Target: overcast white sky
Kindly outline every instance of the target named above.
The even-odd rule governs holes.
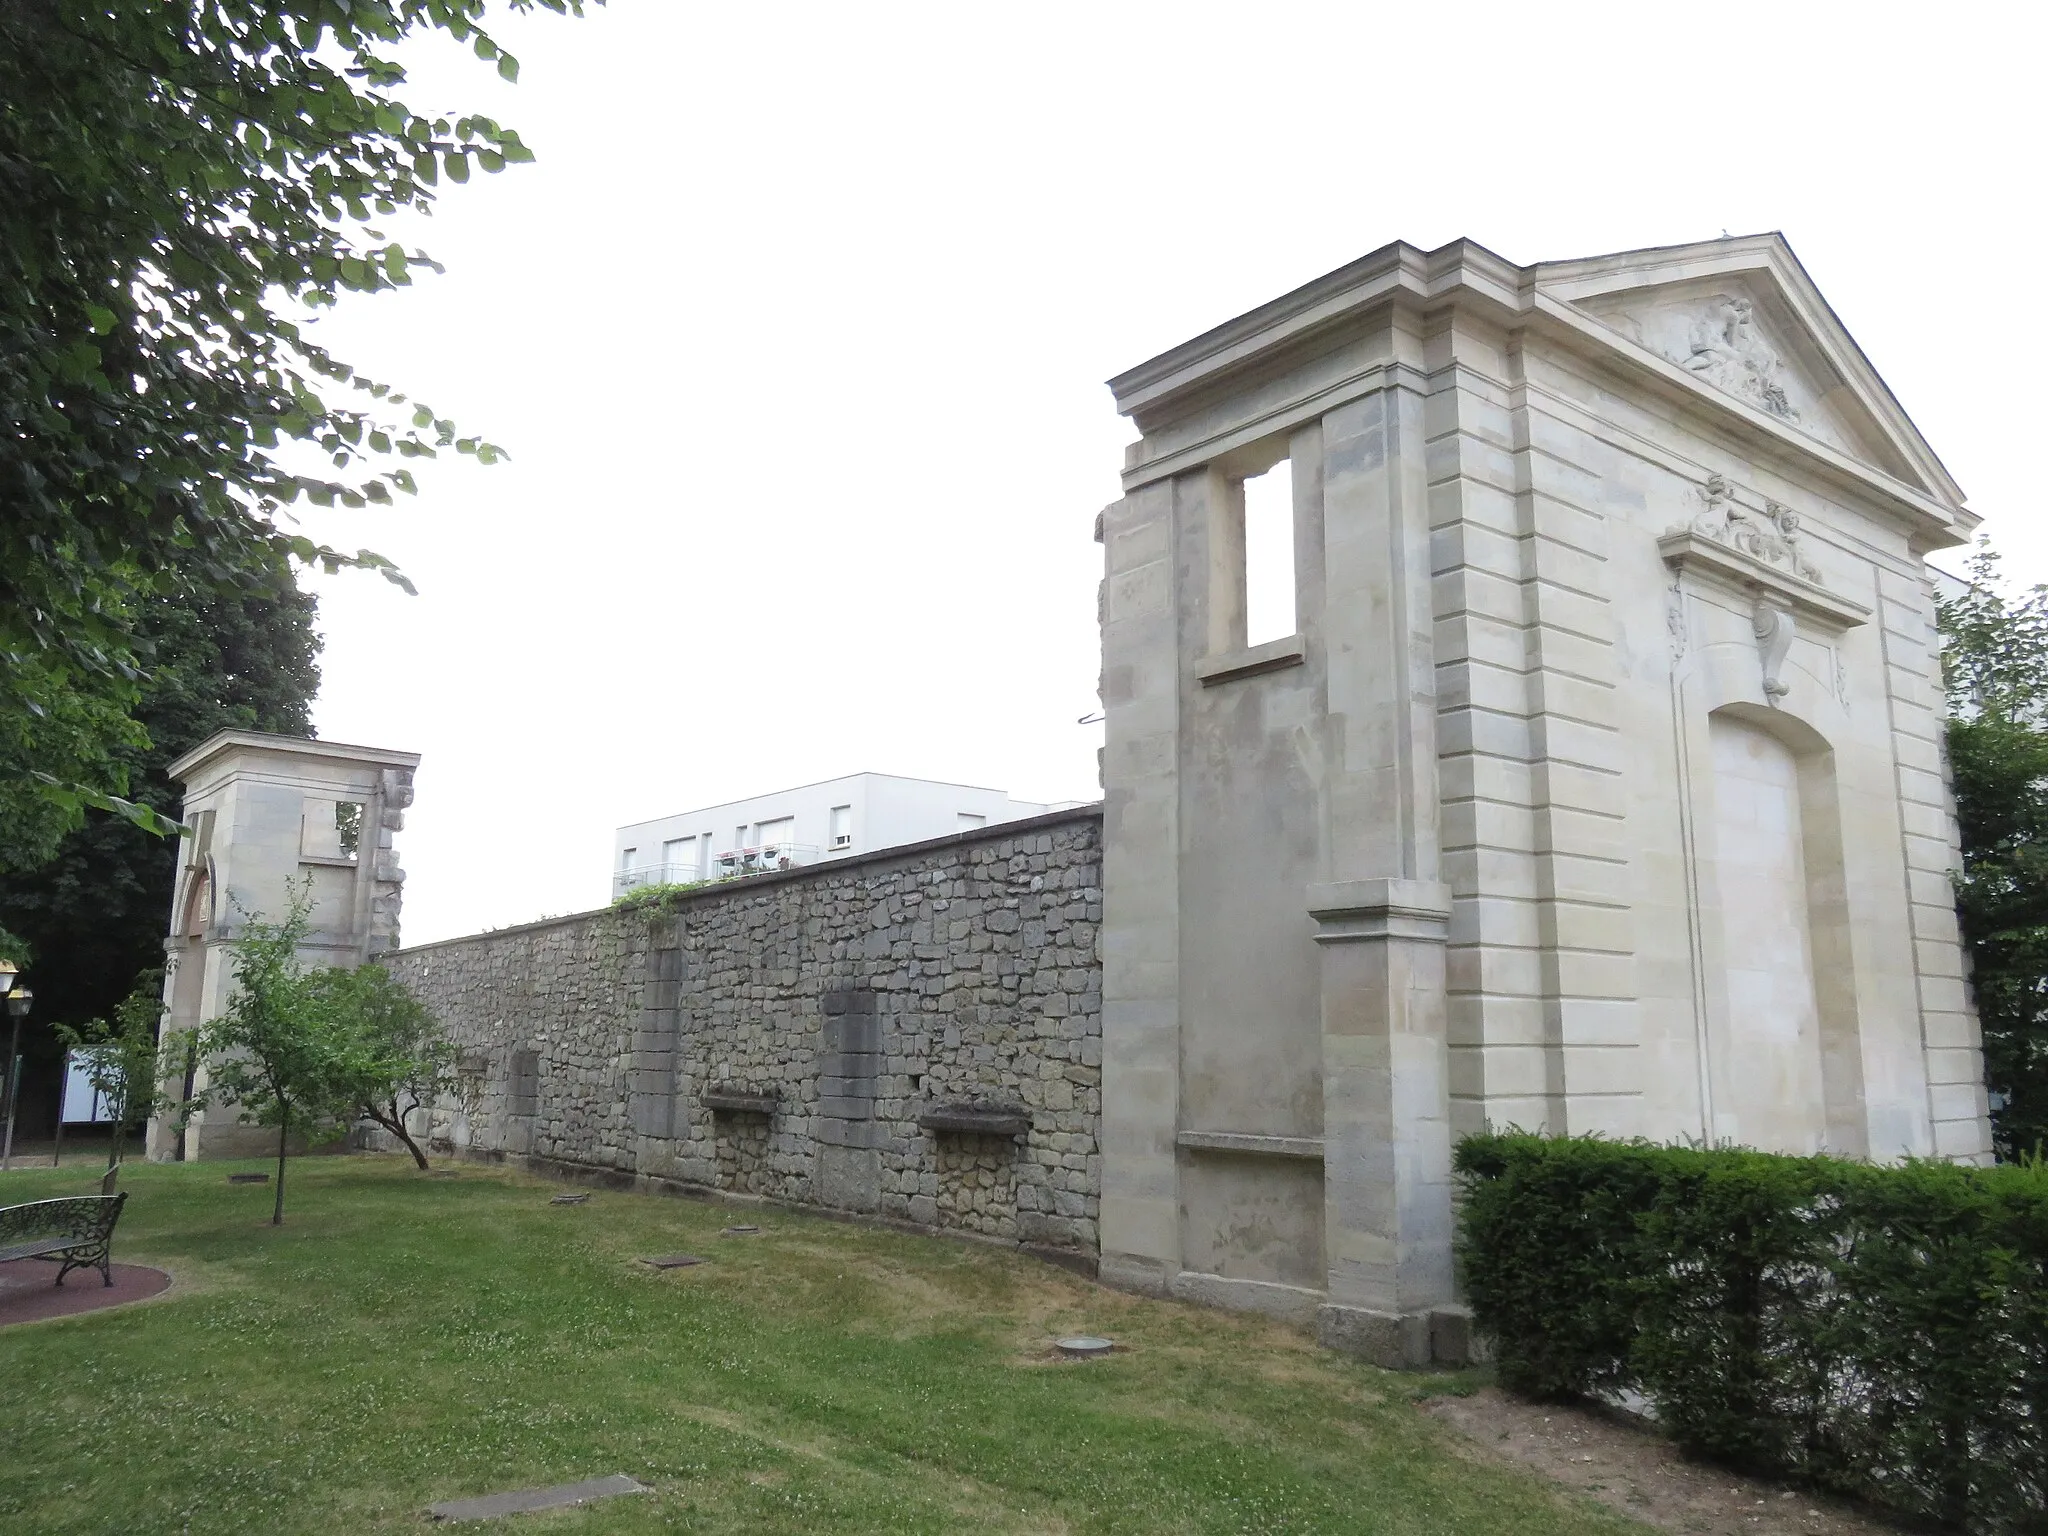
[[[510,449],[511,463],[428,465],[420,495],[392,513],[324,515],[312,531],[393,556],[420,585],[415,599],[360,573],[317,579],[326,645],[320,735],[423,752],[416,807],[400,840],[411,943],[603,904],[615,824],[862,769],[996,785],[1026,799],[1095,798],[1095,663],[1093,514],[1114,496],[1126,429],[1102,379],[1396,237],[1427,247],[1467,235],[1520,263],[1779,228],[1965,488],[2016,575],[2048,580],[2048,539],[2036,510],[2043,309],[2007,298],[1998,272],[2030,282],[2042,228],[2041,10],[2027,6],[1156,4],[730,6],[619,0],[581,20],[502,20],[496,31],[524,65],[517,88],[447,43],[415,54],[414,106],[484,111],[520,128],[540,161],[451,189],[418,236],[449,270],[325,322],[336,350]]]

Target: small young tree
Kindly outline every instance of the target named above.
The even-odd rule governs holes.
[[[142,972],[133,990],[116,1005],[113,1020],[95,1019],[81,1029],[60,1023],[53,1028],[68,1051],[78,1051],[86,1067],[86,1077],[104,1104],[113,1127],[108,1166],[110,1173],[121,1161],[128,1129],[167,1108],[170,1099],[163,1086],[168,1073],[160,1055],[159,1032],[163,1013],[161,969]]]
[[[454,1086],[454,1051],[433,1015],[382,966],[371,964],[348,970],[323,970],[314,979],[336,1054],[334,1083],[336,1100],[394,1135],[408,1149],[420,1170],[428,1169],[428,1158],[407,1125],[409,1114],[431,1105]]]
[[[230,942],[236,985],[225,1013],[201,1026],[197,1050],[208,1065],[208,1086],[189,1103],[233,1102],[258,1124],[278,1128],[278,1150],[273,1225],[282,1223],[288,1137],[295,1126],[311,1136],[330,1120],[338,1100],[339,1056],[322,983],[300,966],[297,952],[309,925],[310,880],[290,885],[285,918],[276,924],[244,911],[241,933]]]

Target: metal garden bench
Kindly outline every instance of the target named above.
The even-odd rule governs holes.
[[[111,1286],[110,1238],[128,1194],[52,1198],[0,1209],[0,1262],[34,1257],[61,1262],[55,1283],[59,1285],[72,1268],[98,1267],[107,1286]]]

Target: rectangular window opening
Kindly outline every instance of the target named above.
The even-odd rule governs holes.
[[[851,805],[842,805],[829,808],[829,847],[836,850],[850,848],[852,844]]]
[[[304,799],[301,822],[300,855],[303,859],[334,861],[354,861],[357,857],[363,830],[364,803],[308,794]]]
[[[1246,646],[1251,646],[1297,634],[1294,496],[1290,461],[1284,458],[1263,473],[1243,479]]]
[[[967,812],[956,812],[957,830],[962,831],[977,829],[986,826],[987,818],[984,814]]]
[[[335,822],[338,842],[341,853],[347,856],[356,856],[359,850],[364,806],[358,802],[338,801],[335,806]]]

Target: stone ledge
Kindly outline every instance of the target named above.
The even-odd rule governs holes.
[[[1020,1106],[989,1104],[937,1104],[918,1114],[916,1122],[920,1128],[944,1134],[1010,1137],[1028,1133],[1031,1128],[1031,1115]]]
[[[775,1113],[780,1099],[775,1093],[753,1090],[733,1085],[717,1085],[704,1091],[700,1097],[704,1106],[716,1112],[740,1114],[771,1115]]]
[[[1441,882],[1388,877],[1309,886],[1306,894],[1309,913],[1317,926],[1312,938],[1319,943],[1388,938],[1416,939],[1431,942],[1446,942],[1452,909],[1451,887]]]
[[[1305,658],[1303,637],[1296,634],[1205,658],[1196,664],[1196,675],[1205,687],[1224,682],[1302,664]]]
[[[1325,1155],[1324,1140],[1319,1137],[1296,1137],[1232,1132],[1184,1130],[1176,1135],[1176,1144],[1185,1149],[1272,1157],[1322,1161]]]

